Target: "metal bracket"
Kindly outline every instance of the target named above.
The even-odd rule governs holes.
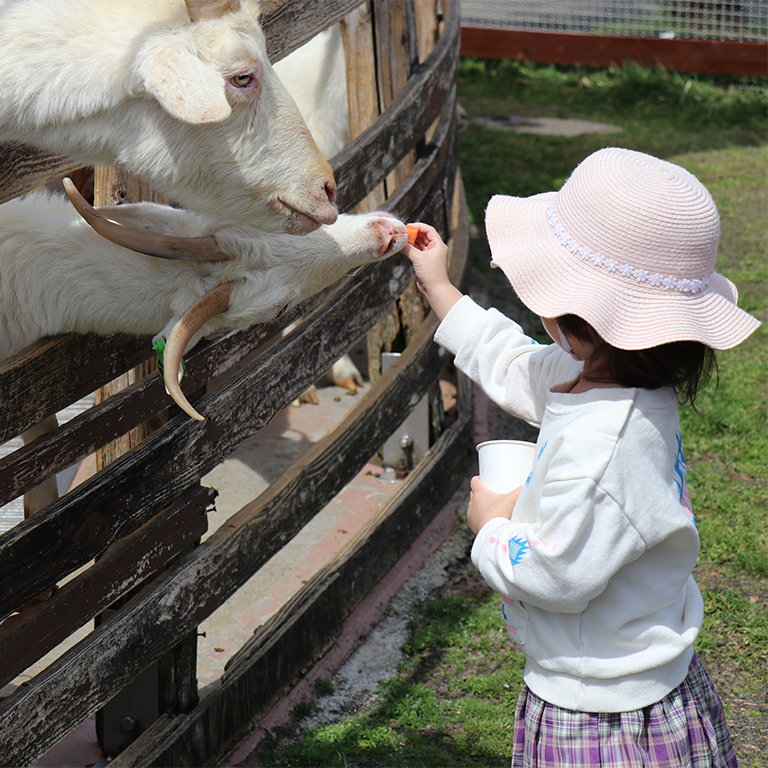
[[[99,711],[102,750],[108,758],[114,758],[136,740],[140,734],[159,718],[158,675],[157,663],[154,663],[123,689]],[[105,609],[102,613],[102,621],[117,612],[113,609]]]
[[[382,449],[384,470],[379,478],[380,482],[401,482],[426,453],[429,447],[429,399],[426,394],[418,402],[409,415],[385,442]],[[381,362],[381,370],[383,374],[390,365],[400,357],[400,353],[383,352]]]

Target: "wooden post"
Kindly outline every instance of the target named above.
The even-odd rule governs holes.
[[[340,22],[346,62],[350,134],[352,141],[377,119],[381,111],[377,86],[376,67],[371,4],[363,3]],[[381,184],[356,206],[356,210],[361,213],[374,211],[381,207],[386,198],[385,186]]]
[[[154,192],[142,181],[113,167],[97,166],[94,171],[94,205],[110,205],[147,200],[160,203],[164,202],[163,196]],[[162,412],[96,452],[96,467],[97,471],[102,469],[137,445],[146,437],[167,421],[167,412]],[[95,400],[97,404],[157,371],[157,363],[155,358],[151,358],[143,364],[123,374],[108,384],[97,390]]]
[[[108,757],[114,757],[116,750],[121,750],[139,736],[160,715],[166,713],[179,714],[188,712],[198,703],[197,678],[197,629],[191,632],[165,656],[160,659],[97,713],[97,736],[100,745]],[[163,203],[165,197],[153,190],[140,179],[111,167],[97,166],[94,171],[94,205],[108,205],[144,201]],[[169,420],[167,410],[156,415],[96,452],[96,469],[101,470],[126,453]],[[158,371],[157,359],[151,356],[145,363],[125,373],[97,391],[95,401],[99,403],[135,383]],[[116,602],[112,608],[117,609],[127,601],[128,595]],[[105,620],[115,610],[110,610],[96,620]]]
[[[427,15],[426,5],[415,14],[413,3],[406,0],[373,0],[372,5],[375,33],[376,59],[374,63],[380,108],[382,112],[406,85],[413,69],[419,63],[420,51],[418,28],[428,26],[423,22],[417,22],[417,16]],[[381,375],[381,356],[382,352],[403,351],[420,327],[428,311],[427,305],[413,282],[392,306],[390,310],[368,334],[368,358],[369,376],[373,382]],[[385,197],[390,197],[403,182],[410,177],[416,162],[416,150],[407,155],[387,178],[385,184]],[[431,17],[436,16],[434,3],[431,9]]]

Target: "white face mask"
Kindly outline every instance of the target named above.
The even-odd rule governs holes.
[[[547,333],[553,341],[559,345],[573,360],[581,362],[584,360],[573,352],[572,348],[558,323],[556,323],[556,329],[559,338],[556,338],[547,331]]]

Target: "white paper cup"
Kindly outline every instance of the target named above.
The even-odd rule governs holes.
[[[479,465],[479,475],[484,484],[492,491],[496,493],[507,493],[523,485],[526,481],[533,465],[536,454],[536,444],[528,442],[515,440],[493,440],[481,443],[477,446]]]

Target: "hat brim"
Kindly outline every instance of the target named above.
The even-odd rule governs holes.
[[[758,327],[760,322],[736,306],[737,290],[727,278],[715,273],[708,289],[694,293],[653,286],[608,270],[576,255],[562,244],[547,221],[547,208],[556,193],[550,192],[523,198],[499,195],[492,197],[486,211],[486,231],[492,254],[492,265],[501,268],[521,300],[530,310],[542,317],[555,317],[573,313],[589,323],[603,339],[613,346],[624,349],[644,349],[670,342],[687,340],[698,341],[716,349],[727,349],[740,343]]]

